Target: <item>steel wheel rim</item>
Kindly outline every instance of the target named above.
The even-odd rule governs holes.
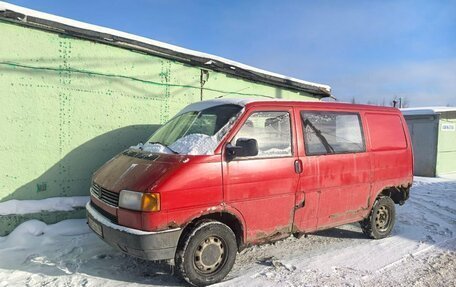
[[[383,232],[387,231],[390,225],[391,219],[390,213],[391,213],[388,207],[384,205],[381,205],[377,210],[375,218],[375,222],[377,229],[379,232]]]
[[[212,274],[218,272],[225,263],[226,262],[227,248],[226,243],[220,238],[216,236],[210,236],[200,242],[196,248],[193,257],[194,264],[195,268],[199,273],[206,274]]]

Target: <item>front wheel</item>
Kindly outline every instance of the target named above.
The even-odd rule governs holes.
[[[232,230],[226,225],[220,222],[207,220],[199,223],[192,230],[186,234],[178,248],[175,258],[176,270],[181,277],[189,283],[195,286],[205,286],[219,282],[230,272],[235,261],[237,249],[236,237]]]
[[[390,235],[394,226],[395,222],[395,206],[393,200],[389,197],[380,197],[375,203],[369,216],[365,219],[360,222],[361,227],[364,234],[371,238],[375,239],[379,239],[384,238]]]

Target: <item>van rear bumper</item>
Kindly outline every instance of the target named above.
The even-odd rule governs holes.
[[[87,216],[87,221],[89,226],[99,237],[112,246],[129,255],[148,260],[163,260],[174,259],[175,254],[180,236],[182,232],[181,228],[172,229],[156,232],[148,232],[130,228],[119,225],[112,222],[106,217],[92,207],[90,202],[86,204]]]

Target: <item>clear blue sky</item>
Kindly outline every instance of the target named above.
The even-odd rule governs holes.
[[[456,105],[456,1],[254,1],[166,0],[106,1],[84,0],[70,1],[12,0],[7,2],[46,12],[143,36],[192,49],[217,55],[268,70],[303,79],[331,85],[335,96],[342,101],[350,101],[354,96],[357,102],[368,102],[377,103],[388,102],[395,97],[406,97],[412,106],[435,105]]]

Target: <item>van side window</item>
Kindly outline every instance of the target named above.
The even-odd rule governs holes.
[[[291,156],[292,152],[291,143],[291,139],[290,116],[288,112],[266,111],[252,113],[230,143],[234,146],[238,138],[252,138],[257,140],[258,144],[258,155],[255,157],[272,157]]]
[[[318,155],[365,152],[365,143],[359,114],[355,113],[341,112],[318,112],[302,111],[301,116],[305,141],[305,145],[306,155]]]

